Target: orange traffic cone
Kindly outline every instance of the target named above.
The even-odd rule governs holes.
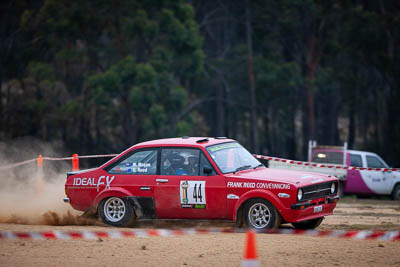
[[[242,267],[259,267],[260,265],[258,259],[256,246],[255,233],[251,230],[247,232],[246,237],[244,253],[244,257],[242,261]]]
[[[43,159],[42,155],[39,155],[37,161],[37,169],[36,176],[37,182],[36,195],[39,196],[40,196],[42,190],[43,182]]]
[[[72,157],[72,171],[78,171],[79,169],[79,159],[78,154],[73,154]]]

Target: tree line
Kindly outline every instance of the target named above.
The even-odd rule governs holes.
[[[0,141],[4,142],[24,136],[31,136],[46,141],[62,141],[67,149],[78,154],[115,153],[139,142],[151,139],[180,136],[227,136],[238,140],[252,152],[296,159],[306,159],[308,140],[313,139],[321,144],[338,145],[348,142],[350,148],[377,152],[392,165],[400,166],[400,95],[399,90],[400,4],[394,0],[281,0],[212,1],[154,0],[95,1],[55,0],[10,0],[1,2],[0,47]]]

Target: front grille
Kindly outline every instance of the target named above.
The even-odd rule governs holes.
[[[332,195],[330,191],[331,186],[332,182],[328,182],[324,183],[316,184],[302,188],[303,190],[303,196],[302,201],[306,200],[310,200],[319,198],[324,197],[330,195]],[[336,184],[336,189],[335,191],[337,191],[337,182],[335,182]],[[335,195],[336,192],[334,192]]]

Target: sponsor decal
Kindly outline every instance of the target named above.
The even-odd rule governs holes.
[[[239,199],[239,196],[238,196],[234,194],[228,194],[227,197],[227,199]]]
[[[99,189],[100,185],[105,185],[105,189],[110,189],[111,184],[115,177],[115,176],[110,177],[108,176],[100,176],[96,181],[96,178],[80,178],[78,177],[73,179],[73,186],[88,186],[97,187],[97,192],[99,192],[100,188]]]
[[[188,208],[201,209],[205,209],[206,207],[206,205],[204,204],[181,204],[181,207],[184,208]]]
[[[228,188],[248,188],[267,189],[291,189],[290,184],[278,183],[258,182],[257,183],[253,182],[228,182],[227,185]]]
[[[180,181],[180,199],[181,207],[184,208],[188,208],[205,209],[206,207],[205,181],[196,181],[182,180],[184,181]]]
[[[215,145],[211,147],[209,147],[209,149],[211,152],[215,152],[220,150],[239,147],[241,146],[237,143],[226,143],[228,144]]]
[[[144,163],[138,162],[140,163],[132,162],[125,162],[127,163],[122,163],[113,169],[113,171],[119,172],[130,173],[148,173],[151,166],[151,163]]]

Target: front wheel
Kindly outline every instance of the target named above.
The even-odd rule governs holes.
[[[308,230],[317,228],[322,222],[324,218],[325,217],[321,217],[321,218],[314,219],[301,222],[297,223],[292,223],[293,226],[297,229]]]
[[[118,197],[111,197],[102,200],[99,205],[98,210],[100,216],[103,222],[110,225],[119,227],[123,227],[132,226],[134,222],[136,217],[134,213],[132,204],[126,199],[122,199]]]
[[[244,220],[249,228],[252,228],[257,230],[274,229],[278,228],[281,222],[281,218],[275,207],[269,202],[263,199],[250,199],[246,205],[244,211]]]
[[[344,194],[344,182],[340,181],[339,180],[338,190],[338,194],[340,198],[343,198]]]
[[[400,184],[396,185],[396,186],[392,193],[392,199],[395,200],[400,200]]]

